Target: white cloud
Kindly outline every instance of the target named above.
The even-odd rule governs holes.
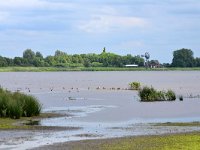
[[[144,27],[148,24],[147,21],[141,18],[135,17],[131,17],[116,15],[94,15],[88,22],[88,20],[81,22],[79,26],[77,27],[81,30],[86,31],[84,32],[95,33],[101,33],[118,30],[122,30],[136,27]]]

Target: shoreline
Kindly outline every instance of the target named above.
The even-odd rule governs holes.
[[[129,68],[121,67],[88,67],[1,67],[0,70],[0,72],[69,72],[90,71],[88,72],[97,71],[200,71],[200,67],[188,68],[150,68],[146,69],[145,67]]]
[[[191,136],[198,135],[200,141],[200,132],[199,128],[200,126],[200,122],[191,122],[187,123],[181,122],[168,122],[166,123],[160,123],[146,124],[147,126],[150,125],[152,131],[153,130],[157,128],[163,130],[160,128],[169,128],[167,132],[157,132],[145,134],[137,135],[131,135],[108,137],[104,137],[103,135],[97,134],[88,133],[82,134],[84,133],[78,134],[76,135],[77,139],[65,140],[58,141],[60,140],[58,140],[51,143],[50,141],[42,143],[37,147],[28,147],[27,143],[25,148],[36,150],[45,149],[43,150],[60,149],[85,149],[90,150],[97,149],[106,149],[110,150],[113,146],[116,147],[121,147],[121,145],[128,144],[129,147],[136,144],[134,144],[135,141],[139,141],[135,143],[141,145],[148,142],[149,140],[154,141],[154,145],[156,143],[153,139],[162,139],[161,142],[161,146],[163,143],[163,139],[170,137],[175,138],[172,136],[176,136],[178,137],[184,135],[187,139],[187,136]],[[9,148],[10,142],[12,142],[16,137],[22,140],[16,140],[16,144],[18,142],[22,143],[27,141],[31,141],[34,139],[34,135],[42,131],[44,134],[48,135],[54,132],[55,134],[59,131],[65,131],[63,132],[69,131],[78,130],[81,128],[71,127],[65,127],[61,128],[59,127],[53,126],[49,128],[45,126],[44,127],[42,126],[38,129],[33,127],[33,129],[30,128],[25,130],[0,130],[2,133],[3,137],[0,143],[4,148]],[[119,130],[129,130],[129,132],[133,131],[131,130],[133,129],[123,128]],[[10,132],[11,132],[13,136],[10,137],[6,134]],[[13,144],[13,148],[20,149],[20,147],[16,147]],[[192,129],[191,130],[186,128],[188,127]],[[118,128],[115,129],[118,130]]]

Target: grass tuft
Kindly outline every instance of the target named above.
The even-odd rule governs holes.
[[[170,90],[166,91],[168,92],[162,91],[158,91],[152,87],[148,87],[146,86],[142,88],[139,91],[139,96],[142,102],[143,101],[149,102],[154,101],[172,101],[176,100],[176,95],[174,91]]]
[[[132,82],[130,83],[129,84],[131,89],[134,90],[139,90],[141,86],[140,82]]]
[[[17,92],[13,93],[4,89],[0,88],[0,117],[6,118],[7,117],[13,118],[14,119],[18,119],[21,117],[28,117],[37,116],[40,114],[41,110],[41,105],[35,97],[24,94]]]

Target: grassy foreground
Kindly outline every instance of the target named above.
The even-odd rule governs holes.
[[[147,69],[143,67],[134,68],[130,68],[108,67],[88,67],[90,68],[84,67],[70,67],[72,68],[66,67],[0,67],[0,72],[48,72],[65,71],[148,71],[146,70],[151,71],[200,71],[200,68],[166,68],[157,68]]]
[[[110,143],[108,143],[102,144],[102,148],[106,150],[115,150],[119,149],[128,150],[134,149],[135,150],[171,150],[180,149],[184,150],[185,149],[190,150],[188,149],[195,150],[196,150],[200,148],[200,133],[189,133],[187,134],[178,134],[174,135],[154,136],[148,136],[132,138],[127,138],[119,140],[114,140]]]
[[[200,148],[200,134],[199,132],[195,132],[193,133],[184,133],[168,135],[145,136],[134,137],[118,138],[112,139],[94,140],[90,140],[74,142],[67,143],[61,144],[55,144],[57,145],[43,147],[42,149],[55,149],[82,150],[132,150],[199,150]]]
[[[37,122],[44,118],[48,118],[59,117],[64,116],[60,114],[46,113],[42,113],[38,116],[30,117],[22,117],[19,119],[4,118],[0,118],[0,131],[3,130],[26,130],[39,129],[38,126],[27,125],[30,124],[32,122]]]

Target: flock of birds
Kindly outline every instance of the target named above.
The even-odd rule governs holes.
[[[124,88],[116,87],[118,88],[114,87],[108,88],[105,87],[101,87],[99,86],[95,88],[88,87],[87,89],[89,90],[93,89],[100,90],[130,90],[130,88]],[[69,89],[68,90],[69,93],[73,91],[80,92],[80,90],[81,89],[72,87]],[[25,91],[29,93],[31,93],[31,89],[29,87],[25,87]],[[19,92],[24,90],[21,88],[17,88],[16,92]],[[48,89],[50,90],[49,91],[53,92],[54,91],[56,90],[52,87]],[[66,90],[68,88],[62,87],[63,90]],[[39,89],[42,90],[42,88]]]

